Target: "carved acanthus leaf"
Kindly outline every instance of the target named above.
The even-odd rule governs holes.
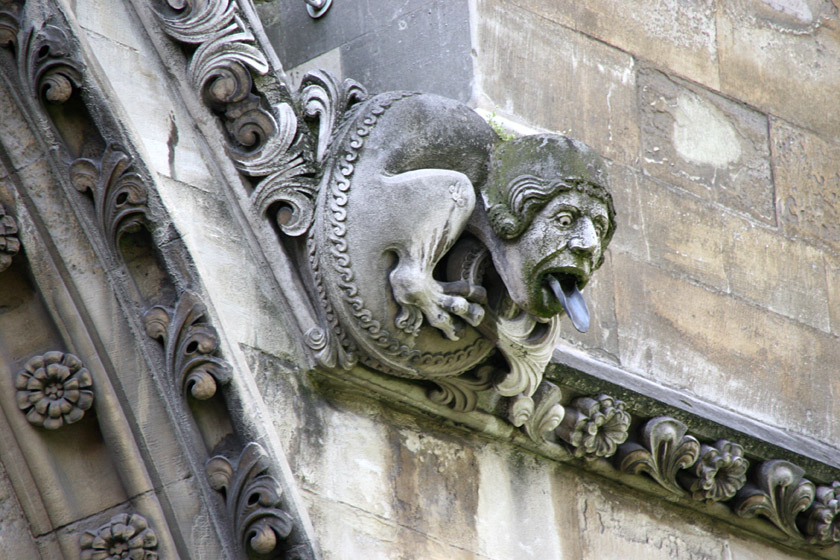
[[[795,538],[803,538],[802,534],[797,526],[796,517],[810,507],[815,498],[815,487],[812,482],[803,478],[804,470],[798,466],[785,460],[772,460],[762,463],[754,474],[753,483],[748,484],[737,493],[734,512],[741,517],[752,517],[762,514],[786,534]]]
[[[91,408],[94,398],[92,376],[76,356],[58,351],[52,351],[40,356],[33,357],[25,364],[24,369],[17,374],[15,381],[17,404],[31,424],[51,430],[57,429],[64,425],[77,422],[83,418],[85,411]]]
[[[635,474],[645,472],[666,489],[677,494],[686,493],[676,480],[679,471],[691,467],[698,460],[700,445],[697,439],[687,434],[687,427],[681,422],[671,417],[659,417],[648,421],[643,428],[641,440],[643,445],[631,442],[620,445],[618,457],[620,470],[626,473]]]
[[[748,460],[743,457],[743,448],[738,444],[724,440],[720,440],[712,446],[703,444],[700,449],[700,457],[690,472],[681,473],[681,480],[694,499],[709,502],[725,501],[733,498],[736,494],[746,483],[746,473],[749,466]]]
[[[573,455],[591,460],[599,457],[609,458],[615,454],[619,444],[626,442],[631,419],[631,415],[625,411],[625,402],[603,394],[593,398],[587,397],[576,398],[569,406],[565,407],[566,413],[562,422],[554,432],[575,449]]]
[[[534,441],[538,443],[553,442],[553,437],[549,436],[562,421],[566,410],[558,403],[562,398],[562,390],[551,382],[542,381],[532,397],[522,394],[511,400],[508,418],[514,426],[521,426],[527,435]]]
[[[23,0],[0,0],[0,45],[16,47],[18,42],[18,34],[20,26],[20,20],[23,3]]]
[[[438,404],[447,405],[458,412],[469,412],[475,410],[478,400],[478,392],[492,388],[491,378],[494,370],[490,366],[479,368],[474,377],[465,375],[459,377],[435,379],[436,389],[430,390],[428,394],[429,399]]]
[[[0,272],[4,271],[11,265],[12,259],[19,251],[21,246],[18,237],[18,226],[14,216],[6,213],[6,208],[0,203]]]
[[[158,542],[155,534],[144,517],[138,514],[121,513],[112,517],[109,522],[96,529],[86,531],[80,536],[81,560],[114,560],[126,558],[134,560],[155,560],[159,558],[157,551]]]
[[[135,229],[144,223],[148,217],[146,183],[139,173],[132,170],[132,158],[122,146],[112,143],[106,149],[99,161],[80,157],[72,163],[70,169],[70,180],[79,192],[89,191],[93,197],[99,226],[110,242],[116,247],[122,234]]]
[[[178,380],[179,389],[185,393],[189,391],[195,399],[203,400],[212,397],[216,392],[218,385],[228,383],[231,377],[231,370],[227,362],[215,355],[219,345],[219,339],[213,326],[200,322],[206,311],[198,295],[188,290],[180,298],[173,310],[158,305],[146,312],[144,319],[147,333],[153,338],[160,339],[163,343],[165,348],[167,368],[171,378]]]
[[[512,318],[503,313],[496,319],[497,325],[498,347],[506,359],[511,370],[494,387],[501,395],[511,397],[521,394],[528,396],[533,395],[542,381],[544,370],[550,360],[560,332],[560,320],[558,316],[553,317],[545,324],[538,323],[532,315],[515,308]],[[536,329],[545,329],[540,336],[534,337]]]
[[[64,103],[81,84],[82,64],[71,47],[70,41],[64,31],[55,25],[45,24],[38,30],[31,30],[27,33],[26,46],[22,49],[20,66],[26,73],[25,77],[30,86],[31,90],[40,101],[52,103]]]
[[[809,542],[820,545],[827,546],[840,542],[840,482],[835,481],[829,486],[820,486],[816,488],[816,497],[813,503],[806,513],[807,517],[804,526],[804,532]]]
[[[207,465],[207,475],[212,487],[223,494],[229,515],[234,522],[234,528],[243,549],[249,557],[256,556],[260,558],[280,552],[282,541],[288,537],[292,529],[292,519],[280,506],[281,489],[279,483],[269,472],[270,461],[266,453],[259,444],[253,442],[248,444],[235,464],[222,456],[217,456],[210,459]]]

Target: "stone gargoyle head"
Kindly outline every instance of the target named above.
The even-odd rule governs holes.
[[[588,282],[593,272],[603,264],[604,252],[615,230],[615,213],[603,162],[599,156],[583,143],[560,135],[543,134],[523,137],[498,144],[491,157],[489,178],[480,190],[492,234],[484,226],[479,228],[492,256],[494,265],[514,302],[524,311],[541,318],[549,318],[565,311],[579,331],[587,331],[589,323],[589,313],[580,291]]]

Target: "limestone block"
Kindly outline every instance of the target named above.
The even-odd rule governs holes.
[[[835,365],[840,362],[840,351],[836,338],[729,297],[698,287],[620,254],[614,254],[616,277],[616,294],[621,360],[624,366],[651,378],[757,420],[836,445],[840,440],[840,432],[836,425],[837,404],[830,396],[840,388]]]
[[[775,223],[773,187],[769,162],[769,145],[766,116],[729,100],[656,71],[647,69],[639,72],[639,96],[643,169],[654,177],[675,184],[704,198],[718,202],[771,224]]]
[[[77,21],[81,27],[96,34],[135,50],[141,49],[142,41],[136,19],[134,19],[132,11],[120,2],[111,2],[107,0],[87,0],[83,2],[76,2],[72,3],[72,9]]]
[[[21,168],[41,158],[43,154],[41,146],[23,117],[19,112],[11,94],[6,88],[5,84],[0,83],[0,123],[3,123],[2,146],[10,158],[13,168]],[[4,173],[0,168],[0,174]]]
[[[574,500],[575,479],[560,481],[555,479],[549,462],[536,457],[510,452],[497,445],[490,445],[482,448],[478,455],[479,467],[478,509],[475,522],[479,541],[478,551],[494,560],[513,559],[558,559],[569,560],[580,558],[577,546],[578,532],[576,513],[567,505]]]
[[[742,101],[830,136],[837,136],[840,132],[840,103],[836,94],[840,86],[840,37],[837,31],[837,8],[830,0],[797,0],[793,2],[744,0],[724,3],[718,11],[718,54],[720,66],[721,91]]]
[[[136,50],[91,32],[86,32],[86,39],[117,97],[128,121],[142,140],[141,152],[147,165],[155,171],[177,180],[208,189],[217,183],[210,178],[191,124],[187,124],[172,106],[171,97],[164,79],[166,73],[157,62],[156,54]],[[126,72],[125,68],[131,68],[132,72]]]
[[[616,2],[609,0],[598,0],[583,2],[572,0],[560,0],[549,2],[538,0],[519,0],[517,4],[540,15],[598,39],[640,58],[649,60],[676,73],[714,89],[718,89],[717,46],[715,15],[715,2],[711,0],[667,0],[660,2],[650,2],[643,0]]]
[[[3,464],[0,462],[0,520],[0,541],[4,555],[9,558],[37,558],[38,554],[28,522],[15,495],[14,491],[7,477]]]
[[[730,293],[742,299],[823,331],[830,330],[828,305],[829,291],[825,278],[824,251],[786,237],[779,232],[749,220],[641,175],[630,174],[623,188],[613,190],[622,197],[616,203],[630,210],[629,217],[618,216],[619,230],[611,249],[631,255],[635,260],[651,263],[725,293]],[[623,232],[628,232],[629,238],[624,240]],[[638,215],[637,207],[641,208],[642,216]],[[623,228],[622,219],[629,223]],[[637,234],[639,228],[644,235]]]
[[[578,138],[606,157],[625,163],[636,162],[639,149],[639,138],[636,96],[635,61],[631,56],[530,12],[498,0],[482,0],[477,3],[478,23],[475,45],[477,51],[476,76],[478,101],[479,105],[518,116],[531,123]]]
[[[833,257],[826,257],[827,290],[831,327],[831,331],[836,335],[840,334],[840,259]]]
[[[583,559],[592,560],[611,558],[626,560],[704,560],[710,558],[720,559],[729,558],[727,542],[724,535],[714,530],[700,519],[693,519],[683,511],[679,516],[653,504],[639,504],[644,499],[585,481],[580,487],[576,508],[580,518]]]
[[[779,215],[782,227],[789,234],[808,237],[812,240],[828,244],[836,251],[840,250],[840,144],[827,141],[809,132],[774,118],[771,123],[772,149]]]

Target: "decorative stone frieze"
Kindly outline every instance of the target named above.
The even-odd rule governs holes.
[[[631,417],[626,411],[624,402],[603,394],[594,398],[586,397],[577,398],[565,407],[566,413],[563,421],[554,432],[572,447],[574,456],[592,460],[597,457],[609,458],[615,454],[619,445],[627,440]]]
[[[77,357],[57,351],[53,351],[30,359],[16,377],[15,382],[17,401],[18,406],[26,415],[27,420],[32,424],[50,430],[58,429],[64,425],[77,422],[83,418],[85,411],[91,408],[94,398],[92,376]]]
[[[18,226],[14,216],[7,214],[6,208],[0,203],[0,272],[4,271],[11,265],[12,259],[19,251],[21,246],[18,236]]]
[[[620,446],[618,458],[621,472],[636,474],[644,472],[665,488],[676,494],[684,494],[685,490],[676,482],[679,471],[689,468],[698,460],[700,445],[697,439],[687,434],[688,428],[676,419],[665,417],[659,417],[648,421],[643,428],[640,443],[630,442]]]
[[[804,477],[805,471],[800,467],[787,461],[775,459],[763,462],[754,474],[751,482],[739,491],[734,508],[735,513],[742,517],[752,517],[760,515],[766,518],[790,537],[802,539],[803,535],[797,524],[797,516],[808,509],[815,500],[815,485]]]
[[[810,542],[827,546],[840,542],[840,482],[835,481],[829,486],[818,486],[816,489],[814,502],[806,512],[807,520],[804,526],[804,532]]]
[[[177,380],[179,390],[201,400],[209,399],[216,393],[218,386],[229,382],[232,374],[228,363],[216,355],[219,345],[218,335],[213,327],[201,321],[206,312],[204,305],[197,294],[188,290],[180,298],[173,309],[156,306],[147,311],[144,317],[147,334],[153,338],[159,339],[164,345],[166,357],[166,364],[170,379]]]
[[[99,160],[79,158],[70,165],[70,179],[75,188],[81,192],[90,191],[94,201],[98,226],[114,248],[117,244],[121,234],[137,228],[147,220],[147,201],[146,182],[139,173],[132,169],[132,158],[122,146],[112,142]]]
[[[685,485],[694,499],[710,502],[725,501],[733,498],[736,494],[746,483],[746,475],[749,463],[743,456],[743,449],[740,445],[724,440],[720,440],[713,445],[701,445],[699,458],[690,473],[684,475],[684,480],[689,481]]]
[[[277,481],[269,472],[271,463],[263,448],[255,442],[251,442],[245,448],[235,463],[222,456],[217,456],[210,459],[207,465],[207,474],[211,487],[224,494],[226,507],[243,551],[250,557],[276,557],[284,548],[283,543],[292,531],[292,520],[280,506],[281,487]]]
[[[155,560],[159,558],[157,551],[158,542],[155,534],[145,518],[138,514],[121,513],[112,517],[109,522],[94,530],[85,531],[80,538],[81,560]]]

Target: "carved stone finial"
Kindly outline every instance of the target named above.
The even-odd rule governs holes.
[[[262,447],[254,441],[246,446],[235,464],[222,456],[213,457],[208,462],[206,470],[211,486],[216,490],[224,494],[228,512],[234,523],[234,528],[243,549],[249,557],[264,557],[270,554],[275,554],[282,550],[282,543],[289,535],[293,527],[291,517],[280,508],[281,489],[279,483],[269,472],[270,461]]]
[[[32,424],[50,430],[54,430],[82,419],[86,410],[91,408],[94,398],[92,387],[93,383],[90,373],[75,355],[54,351],[30,359],[17,375],[15,382],[18,406],[26,415],[27,420]]]
[[[157,537],[145,518],[138,514],[131,514],[124,513],[113,516],[109,522],[94,530],[85,531],[80,538],[81,554],[81,560],[157,560]]]
[[[17,236],[18,232],[18,226],[14,216],[7,214],[4,206],[0,203],[0,272],[4,271],[11,265],[12,259],[20,250],[20,242]]]
[[[179,299],[174,309],[156,306],[146,312],[144,318],[147,334],[153,338],[160,339],[165,348],[167,368],[172,379],[177,379],[180,390],[200,400],[208,399],[216,393],[218,385],[228,383],[231,376],[230,367],[224,360],[215,355],[219,345],[218,335],[212,326],[200,322],[205,312],[205,308],[198,295],[188,290]]]
[[[625,411],[625,402],[606,395],[600,395],[594,398],[586,397],[576,398],[567,408],[564,420],[555,431],[558,436],[573,447],[575,456],[591,460],[599,457],[608,458],[615,454],[619,445],[626,441],[631,418],[629,413]]]

